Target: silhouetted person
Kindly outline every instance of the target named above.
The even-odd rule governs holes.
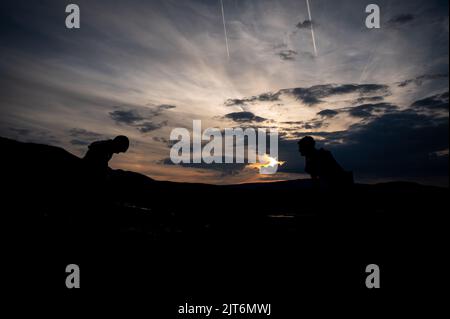
[[[298,141],[299,151],[305,158],[305,170],[315,182],[319,182],[321,186],[347,186],[353,184],[353,174],[344,170],[336,161],[330,151],[323,149],[316,149],[315,145],[315,141],[311,136],[307,136]]]
[[[112,140],[96,141],[89,145],[88,151],[83,159],[86,164],[91,171],[97,175],[106,174],[108,170],[108,164],[111,159],[113,154],[124,153],[128,150],[129,146],[129,139],[125,136],[118,136]]]

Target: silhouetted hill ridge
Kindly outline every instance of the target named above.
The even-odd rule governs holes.
[[[404,182],[387,183],[372,185],[359,184],[352,188],[326,190],[313,187],[310,180],[296,180],[256,184],[216,185],[156,181],[139,173],[113,169],[105,180],[98,180],[90,175],[80,158],[59,147],[21,142],[0,138],[0,146],[3,151],[0,161],[2,170],[3,202],[3,217],[12,217],[18,223],[8,224],[15,236],[33,239],[45,233],[50,242],[56,240],[76,240],[82,236],[90,247],[90,239],[95,238],[95,242],[132,240],[134,244],[156,239],[204,239],[205,234],[211,239],[229,240],[230,234],[238,243],[240,238],[270,240],[309,234],[313,239],[316,231],[339,233],[338,225],[354,232],[365,231],[366,227],[356,228],[350,225],[371,225],[373,229],[383,224],[395,229],[414,223],[420,224],[425,216],[444,216],[448,203],[448,189]]]
[[[48,172],[53,170],[69,176],[73,175],[74,168],[80,164],[80,158],[59,147],[42,144],[21,142],[6,138],[0,137],[0,146],[2,150],[2,155],[3,168],[20,176],[27,174],[34,176],[40,171]],[[282,188],[307,188],[311,187],[310,181],[305,179],[258,183],[248,183],[229,185],[217,185],[202,183],[182,183],[167,181],[157,181],[145,175],[136,172],[121,170],[111,170],[111,175],[120,182],[128,184],[135,184],[143,187],[151,185],[159,184],[172,187],[198,187],[203,188],[207,187],[222,188],[255,189]],[[410,191],[415,190],[433,190],[444,189],[439,187],[433,186],[422,185],[418,183],[410,182],[397,181],[374,184],[356,184],[360,188],[367,188]]]

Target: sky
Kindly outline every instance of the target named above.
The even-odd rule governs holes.
[[[414,1],[310,0],[312,21],[308,18],[306,0],[223,0],[228,48],[227,52],[220,0],[74,1],[81,10],[81,29],[66,29],[65,1],[5,1],[0,3],[0,136],[27,142],[43,143],[62,147],[81,157],[91,142],[124,134],[132,140],[129,152],[115,156],[109,165],[114,168],[136,171],[158,180],[225,184],[306,178],[303,159],[299,156],[296,143],[300,137],[310,135],[316,138],[318,146],[330,150],[345,169],[353,171],[357,181],[371,183],[401,180],[448,186],[448,92],[449,32],[448,1]],[[175,128],[192,128],[192,120],[201,120],[203,129],[214,126],[220,129],[236,127],[274,128],[279,130],[279,160],[286,162],[275,175],[262,175],[250,165],[236,164],[208,165],[174,165],[170,160],[170,132]],[[381,29],[367,29],[365,6],[375,2],[381,9]],[[317,53],[312,46],[311,23],[314,29]]]

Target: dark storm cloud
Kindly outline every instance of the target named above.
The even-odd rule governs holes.
[[[320,85],[314,86],[307,88],[297,88],[282,90],[282,92],[293,95],[296,99],[300,100],[306,104],[310,105],[314,105],[322,102],[321,99],[338,95],[348,94],[355,93],[363,95],[371,95],[375,94],[380,95],[389,95],[389,86],[385,85],[375,84],[354,84],[334,85],[328,84],[326,85]]]
[[[317,115],[322,116],[320,117],[331,118],[337,115],[339,112],[335,110],[331,110],[327,109],[328,110],[324,110],[317,113]]]
[[[348,94],[358,94],[362,95],[361,98],[370,98],[371,95],[377,95],[373,99],[379,100],[386,96],[390,95],[389,85],[373,84],[349,84],[339,85],[327,84],[325,85],[320,85],[304,88],[302,87],[286,89],[282,89],[275,93],[270,92],[248,98],[238,99],[228,99],[224,104],[228,106],[242,106],[248,103],[259,101],[279,101],[282,95],[290,95],[308,105],[314,105],[323,102],[322,99],[334,96]]]
[[[281,94],[281,92],[271,93],[273,92],[268,92],[259,95],[241,99],[228,99],[225,103],[226,106],[243,106],[247,103],[262,102],[270,102],[279,101],[279,98]]]
[[[370,112],[363,109],[357,109],[350,111],[349,114],[354,117],[361,118],[367,118],[371,117],[371,113]]]
[[[449,110],[449,92],[445,92],[445,93],[434,95],[417,101],[412,104],[411,107],[415,109],[429,110],[436,109]]]
[[[352,104],[362,104],[370,102],[380,102],[384,100],[384,97],[382,96],[373,96],[371,97],[361,97],[352,102],[354,103]]]
[[[383,112],[381,111],[388,112],[397,109],[397,106],[394,105],[389,103],[380,103],[376,104],[365,104],[350,108],[343,109],[348,112],[348,114],[354,117],[365,118],[371,117],[374,113],[375,112]]]
[[[398,26],[406,24],[412,22],[415,18],[415,16],[411,14],[400,14],[393,17],[388,21],[388,25],[394,26]]]
[[[168,105],[159,105],[153,108],[143,108],[139,111],[134,109],[128,110],[119,110],[113,111],[109,113],[110,117],[118,124],[122,124],[134,127],[141,133],[148,133],[159,129],[163,127],[169,125],[167,120],[156,123],[150,120],[151,118],[156,117],[162,114],[164,110],[172,109],[176,106]],[[143,112],[146,115],[142,115]]]
[[[328,125],[324,120],[320,119],[311,119],[313,120],[305,121],[294,121],[282,122],[282,124],[286,124],[292,126],[290,127],[282,129],[287,132],[294,132],[302,130],[307,130],[318,129],[324,127]]]
[[[226,106],[244,106],[248,101],[245,99],[228,99],[225,103]]]
[[[303,125],[303,128],[307,130],[318,129],[327,126],[325,122],[320,120],[312,120],[310,121],[309,121]]]
[[[344,145],[333,147],[348,167],[369,174],[383,176],[408,176],[436,174],[448,174],[448,164],[430,158],[430,154],[448,149],[448,119],[439,120],[428,116],[409,111],[404,111],[386,114],[365,125],[359,124],[352,126],[344,135]],[[333,137],[329,137],[329,141],[333,141]],[[342,134],[336,138],[342,139]]]
[[[167,126],[168,122],[169,121],[164,121],[159,123],[155,123],[148,121],[147,121],[140,124],[136,125],[138,129],[141,133],[149,133],[149,132],[157,130],[165,126]]]
[[[332,118],[339,114],[344,113],[357,118],[362,118],[366,119],[374,116],[397,110],[398,106],[388,103],[377,103],[375,104],[363,104],[356,106],[337,109],[332,110],[328,109],[318,112],[317,115],[324,119]]]
[[[417,77],[413,79],[408,79],[397,83],[398,87],[403,87],[407,86],[411,84],[416,84],[414,85],[420,86],[426,81],[440,79],[448,78],[449,77],[448,73],[443,73],[441,74],[432,74],[422,75]]]
[[[114,111],[109,113],[111,118],[118,123],[123,124],[131,125],[135,125],[139,122],[144,120],[144,118],[138,114],[139,113],[135,110],[117,110],[119,111]]]
[[[233,112],[235,113],[230,113],[225,115],[224,117],[228,119],[230,119],[236,122],[257,122],[257,123],[266,121],[267,119],[257,116],[254,113],[250,112]]]
[[[301,29],[309,29],[311,27],[312,21],[308,20],[304,20],[303,22],[299,22],[296,26],[296,28]]]
[[[279,55],[281,59],[285,61],[291,61],[295,60],[297,55],[298,55],[298,52],[294,50],[288,49],[290,50],[283,50],[277,53],[278,57]]]
[[[160,105],[157,107],[159,110],[172,109],[176,108],[176,106],[172,105],[171,105],[164,104]]]
[[[257,101],[265,102],[269,102],[278,101],[279,99],[280,93],[274,93],[268,92],[270,93],[265,93],[261,94],[258,96],[251,98]]]
[[[160,105],[154,106],[149,109],[146,108],[146,112],[150,115],[147,116],[151,116],[154,117],[162,115],[166,110],[171,110],[176,108],[177,107],[173,105],[164,104]]]

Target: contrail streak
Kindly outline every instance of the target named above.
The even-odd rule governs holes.
[[[224,30],[225,42],[226,46],[227,54],[228,59],[230,59],[230,54],[228,42],[227,32],[225,16],[223,2],[223,0],[220,0],[221,6],[222,15],[223,21]]]
[[[367,63],[366,63],[360,76],[358,84],[361,84],[364,79],[365,81],[366,75],[366,73],[370,65],[371,64],[372,64],[374,56],[376,51],[371,53],[370,54]]]
[[[317,48],[315,39],[315,35],[313,25],[311,13],[310,7],[309,0],[306,0],[307,7],[309,19],[311,28],[311,32],[313,44],[315,56],[317,56]]]

